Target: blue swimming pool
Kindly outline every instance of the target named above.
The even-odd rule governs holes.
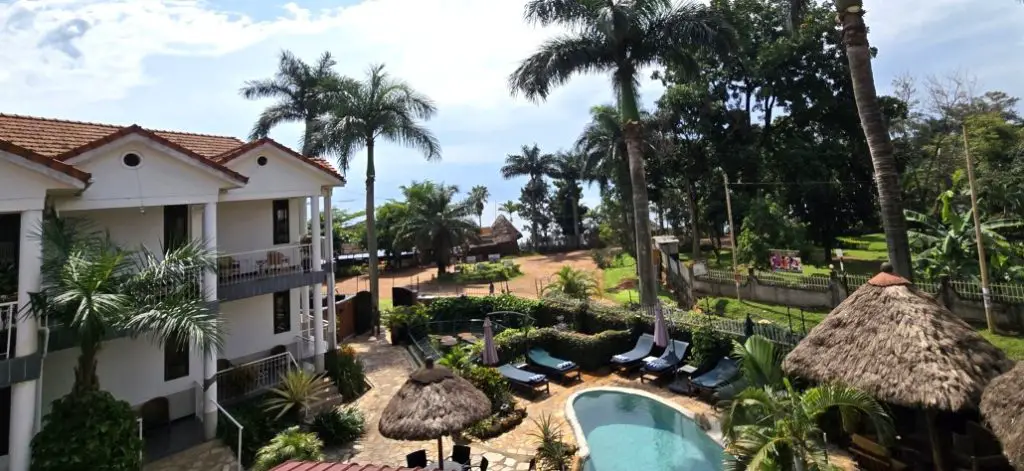
[[[584,471],[616,471],[633,470],[656,471],[722,471],[723,448],[680,411],[655,398],[622,390],[596,389],[581,392],[571,398],[567,408],[570,416],[575,415],[574,429],[585,436],[586,449],[580,451],[589,452],[584,465]]]

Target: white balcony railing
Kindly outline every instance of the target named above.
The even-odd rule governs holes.
[[[174,297],[180,299],[204,299],[203,286],[203,282],[204,268],[200,267],[195,268],[190,268],[180,275],[169,276],[165,278],[157,278],[150,284],[142,289],[148,294],[152,296],[152,302],[160,302],[170,297]]]
[[[0,264],[9,263],[13,263],[17,260],[18,254],[15,248],[15,244],[12,242],[0,242]]]
[[[218,372],[216,376],[218,387],[217,395],[219,402],[225,403],[244,398],[277,385],[288,371],[298,366],[290,351],[228,368]]]
[[[218,284],[228,284],[252,281],[290,274],[307,272],[311,270],[310,256],[311,252],[311,244],[296,244],[298,245],[280,246],[261,250],[227,254],[218,257]]]
[[[14,325],[17,319],[18,305],[17,301],[0,303],[0,328],[3,328],[0,331],[4,338],[5,344],[3,349],[0,349],[0,359],[7,359],[11,358],[12,354],[11,348],[13,340]]]

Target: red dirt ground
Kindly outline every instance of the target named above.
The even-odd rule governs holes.
[[[536,298],[538,284],[542,285],[547,283],[549,278],[564,265],[569,265],[575,268],[590,271],[600,280],[600,274],[588,251],[576,251],[567,253],[516,257],[514,262],[519,264],[523,275],[507,282],[509,290],[514,294],[525,297]],[[435,292],[446,293],[488,294],[488,284],[459,285],[451,282],[439,283],[434,279],[436,275],[436,267],[409,268],[396,273],[380,273],[380,299],[392,299],[391,288],[395,286],[415,286],[418,280],[420,292],[427,294]],[[338,281],[336,285],[337,292],[352,293],[368,289],[368,276],[360,276]],[[495,284],[496,293],[505,287],[505,283]]]

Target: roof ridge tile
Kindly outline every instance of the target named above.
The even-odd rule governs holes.
[[[74,124],[109,128],[117,130],[134,126],[137,126],[151,132],[156,133],[170,134],[229,139],[242,143],[247,142],[235,136],[219,134],[200,133],[194,132],[159,129],[145,127],[136,123],[129,125],[122,125],[89,121],[75,120],[59,118],[53,118],[12,113],[4,113],[0,112],[0,117],[23,119],[66,124]]]

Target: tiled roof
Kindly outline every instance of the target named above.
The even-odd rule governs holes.
[[[403,467],[395,468],[387,466],[367,465],[363,465],[352,463],[309,462],[289,461],[271,469],[271,471],[421,471],[423,468],[411,468]]]
[[[214,168],[243,181],[248,179],[223,166],[229,160],[260,144],[271,143],[290,155],[305,161],[334,177],[344,179],[330,163],[320,158],[306,158],[294,151],[270,139],[263,139],[246,143],[234,137],[145,129],[135,125],[125,127],[105,124],[35,117],[0,113],[0,139],[42,156],[61,161],[68,159],[130,133],[135,132],[145,135],[201,161]]]
[[[82,171],[72,166],[39,154],[7,141],[0,139],[0,150],[19,156],[35,163],[61,172],[85,183],[90,182],[91,174]]]

